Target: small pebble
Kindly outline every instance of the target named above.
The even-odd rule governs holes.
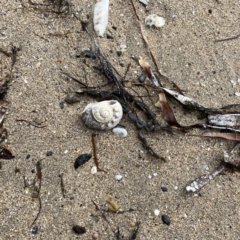
[[[140,83],[144,83],[146,80],[146,76],[147,78],[146,73],[145,75],[144,73],[140,75],[138,79],[138,80]]]
[[[109,34],[107,34],[107,39],[115,39]]]
[[[161,187],[161,189],[163,192],[167,192],[168,191],[167,187]]]
[[[239,97],[240,95],[240,93],[239,92],[235,92],[235,95]]]
[[[112,26],[113,29],[116,30],[117,30],[117,27],[116,26]]]
[[[153,173],[153,176],[156,177],[157,175],[157,173]]]
[[[167,215],[162,215],[162,220],[164,224],[169,225],[170,225],[171,221],[169,216]]]
[[[149,175],[148,178],[151,179],[152,177],[153,176]]]
[[[67,154],[68,152],[68,150],[66,150],[65,149],[64,154]]]
[[[115,179],[119,181],[123,178],[122,175],[117,175],[116,174]]]
[[[60,104],[59,104],[61,109],[64,109],[64,102],[60,102]]]
[[[38,226],[34,226],[36,227],[33,227],[31,233],[35,235],[38,233]]]
[[[75,225],[75,227],[74,225],[72,229],[74,232],[75,233],[79,235],[86,233],[86,231],[85,227],[82,227],[78,225]]]
[[[116,127],[112,129],[113,133],[117,135],[122,138],[126,137],[127,135],[128,134],[126,129],[121,127],[117,127],[119,126]]]
[[[31,156],[29,153],[26,157],[26,159],[29,159]]]
[[[35,169],[32,169],[31,172],[34,173],[35,173]]]
[[[76,169],[85,163],[92,158],[92,155],[90,154],[82,154],[75,160],[74,167]]]
[[[122,55],[122,51],[117,51],[117,55],[120,56]]]
[[[178,190],[178,186],[174,186],[174,189],[177,190]]]
[[[96,59],[96,57],[95,53],[91,50],[84,50],[83,52],[85,57],[89,58]]]
[[[154,212],[155,216],[158,216],[160,213],[161,212],[157,209],[155,209]]]
[[[97,167],[95,166],[94,165],[91,169],[91,174],[96,174],[97,172]]]
[[[46,156],[52,156],[53,154],[53,152],[51,151],[47,151]]]
[[[92,236],[92,239],[96,240],[97,238],[98,240],[98,233],[94,233]]]

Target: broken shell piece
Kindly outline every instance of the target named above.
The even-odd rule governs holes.
[[[109,0],[101,0],[101,1],[95,4],[94,9],[94,16],[93,20],[94,24],[94,29],[98,35],[102,37],[107,27],[108,21],[108,16]]]
[[[117,212],[120,208],[120,206],[118,204],[111,195],[108,195],[108,199],[107,202],[109,205],[108,204],[108,209],[114,212]]]
[[[112,130],[115,135],[116,133],[119,137],[123,138],[127,136],[127,134],[128,134],[126,129],[121,127],[114,127],[116,128],[112,128],[114,129]]]
[[[144,5],[148,5],[149,1],[150,0],[140,0],[138,1],[144,4]]]
[[[119,181],[123,178],[122,175],[117,175],[116,174],[115,179]]]
[[[157,14],[153,14],[148,16],[145,18],[145,23],[146,25],[151,27],[152,26],[154,25],[156,27],[160,27],[164,26],[165,22],[165,19],[156,15]]]
[[[91,103],[87,105],[82,113],[81,117],[84,122],[88,127],[101,130],[108,130],[116,126],[120,121],[122,117],[123,113],[122,107],[120,103],[118,101],[114,100],[110,100],[108,101],[104,101],[97,103]]]

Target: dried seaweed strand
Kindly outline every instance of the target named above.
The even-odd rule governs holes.
[[[63,173],[59,175],[61,182],[60,181],[61,186],[61,190],[63,198],[65,198],[66,192],[64,185],[63,178]]]
[[[99,168],[99,164],[97,154],[97,149],[95,140],[96,134],[97,133],[93,133],[92,135],[92,139],[93,151],[94,161],[98,171],[101,171],[107,173],[106,171]]]
[[[38,212],[37,216],[36,216],[31,225],[31,228],[37,220],[41,212],[42,206],[40,195],[41,188],[42,178],[42,171],[41,171],[42,169],[41,160],[39,160],[36,165],[36,169],[37,171],[34,181],[33,185],[35,185],[36,181],[40,180],[39,181],[39,187],[37,193],[38,191],[38,194],[39,208]]]
[[[11,57],[12,55],[13,54],[6,51],[1,48],[0,47],[0,52],[6,55],[7,57]]]
[[[236,39],[240,37],[240,34],[237,35],[229,38],[215,40],[215,44],[217,42],[220,42],[232,40]]]
[[[42,128],[46,127],[46,125],[42,126],[38,126],[33,123],[30,121],[23,119],[16,119],[16,121],[23,122],[27,122],[28,124],[37,128]]]

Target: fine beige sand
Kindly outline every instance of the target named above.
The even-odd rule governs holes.
[[[175,131],[171,134],[163,131],[156,133],[145,133],[148,141],[159,153],[167,159],[166,163],[151,156],[142,145],[137,136],[137,129],[124,114],[122,121],[128,132],[128,137],[121,139],[109,131],[95,131],[86,127],[79,117],[86,104],[96,100],[84,95],[80,102],[71,105],[64,103],[64,109],[60,107],[67,94],[81,89],[81,85],[60,73],[65,72],[92,86],[106,82],[105,77],[93,67],[98,65],[97,61],[84,57],[82,52],[95,46],[72,13],[75,12],[83,20],[89,19],[88,29],[103,52],[122,77],[129,63],[132,63],[125,80],[136,81],[143,70],[134,59],[141,56],[156,70],[142,38],[140,28],[129,0],[110,0],[108,28],[103,38],[98,38],[92,28],[93,8],[96,1],[78,0],[71,0],[71,12],[64,16],[45,11],[41,12],[28,8],[28,0],[2,0],[0,6],[0,48],[10,52],[13,45],[22,49],[17,53],[17,61],[13,69],[13,78],[7,95],[1,104],[7,108],[7,113],[4,126],[8,131],[8,140],[1,144],[12,151],[15,159],[7,160],[1,159],[2,167],[0,171],[0,239],[92,239],[93,233],[98,233],[98,239],[116,239],[107,223],[96,210],[91,200],[97,203],[100,208],[107,209],[106,197],[111,194],[124,212],[119,214],[107,212],[105,214],[113,230],[119,228],[122,239],[129,239],[138,222],[141,222],[137,238],[142,240],[175,239],[239,239],[240,200],[239,173],[220,175],[197,193],[190,194],[186,192],[186,186],[197,177],[212,172],[222,161],[224,151],[231,151],[237,142],[220,139],[201,138],[190,136],[201,131],[193,130],[185,133]],[[166,20],[166,24],[161,28],[144,28],[160,70],[185,91],[185,94],[205,106],[217,108],[230,104],[238,104],[240,99],[235,93],[240,92],[240,38],[221,42],[214,41],[239,35],[240,23],[239,0],[228,1],[224,0],[197,1],[151,0],[146,8],[136,0],[133,0],[142,24],[148,14],[157,14]],[[108,172],[90,173],[94,163],[93,158],[75,171],[73,166],[76,158],[83,153],[93,153],[91,137],[93,132],[98,132],[97,142],[99,163],[101,168]],[[36,173],[36,164],[40,159],[42,164],[42,182],[40,194],[42,205],[40,216],[31,228],[31,225],[38,212],[40,202],[32,200],[32,189],[28,194],[24,188],[24,175],[28,184],[34,180]],[[149,87],[150,99],[143,88],[134,87],[135,92],[128,90],[133,94],[138,93],[156,114],[160,124],[166,125],[159,109],[154,106],[158,99],[159,90]],[[179,103],[169,100],[179,123],[188,125],[200,122],[198,113],[185,111]],[[11,59],[0,52],[1,79],[11,68]],[[86,233],[79,236],[72,231],[72,227],[76,224],[86,228]],[[171,218],[171,225],[163,224],[161,217],[164,213]],[[16,119],[23,119],[46,127],[38,128]],[[66,192],[65,199],[62,194],[60,174],[62,174]],[[122,55],[118,56],[120,45],[126,45],[127,49]],[[170,81],[163,81],[164,86],[172,88]],[[124,176],[120,182],[114,178],[117,174]],[[38,226],[38,232],[34,235],[31,229]],[[156,208],[161,212],[158,216],[153,215]],[[46,156],[47,151],[53,151],[52,156]],[[166,187],[169,191],[163,192],[161,187]],[[115,39],[107,39],[106,34],[110,35]],[[19,168],[20,172],[15,173],[15,168]],[[108,89],[114,90],[111,84]]]

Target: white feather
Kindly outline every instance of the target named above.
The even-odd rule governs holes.
[[[101,0],[101,1],[95,4],[94,9],[94,16],[93,20],[94,24],[94,29],[98,35],[99,36],[103,36],[104,33],[107,27],[108,21],[108,16],[109,0]]]

